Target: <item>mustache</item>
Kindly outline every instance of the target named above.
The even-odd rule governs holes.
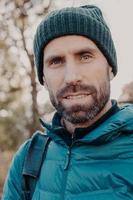
[[[58,97],[56,98],[61,98],[65,95],[69,94],[70,93],[82,92],[95,93],[96,92],[96,88],[92,85],[87,85],[83,84],[85,85],[81,84],[83,85],[68,85],[58,91],[56,95]]]

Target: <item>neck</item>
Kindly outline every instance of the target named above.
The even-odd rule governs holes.
[[[62,117],[61,122],[63,125],[68,131],[69,132],[72,134],[73,134],[76,128],[85,128],[91,126],[93,124],[105,114],[112,106],[111,100],[110,99],[100,113],[96,116],[95,117],[95,118],[84,123],[76,124],[72,124],[72,123],[68,121],[63,118]]]

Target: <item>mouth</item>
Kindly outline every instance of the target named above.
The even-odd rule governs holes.
[[[72,100],[81,99],[86,97],[90,95],[92,93],[72,93],[68,94],[62,97],[65,99]]]

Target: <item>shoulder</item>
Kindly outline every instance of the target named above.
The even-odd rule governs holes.
[[[24,162],[30,147],[31,147],[32,144],[34,147],[34,144],[37,139],[40,135],[40,133],[39,132],[35,132],[31,138],[26,140],[19,148],[15,154],[14,154],[9,170],[9,174],[16,174],[18,176],[20,175],[21,176],[23,168]]]
[[[14,159],[21,162],[21,163],[24,162],[26,155],[29,150],[29,148],[31,148],[36,145],[37,141],[41,138],[39,137],[43,137],[46,136],[41,133],[42,132],[36,131],[31,138],[27,139],[20,147],[16,153],[14,157]]]
[[[17,199],[22,199],[22,185],[23,175],[22,175],[24,164],[27,154],[29,151],[29,149],[36,139],[39,137],[40,133],[35,133],[31,138],[27,140],[23,143],[15,154],[11,163],[6,179],[3,190],[3,199],[14,199],[14,195],[16,198]]]
[[[125,118],[126,122],[128,120],[133,120],[133,104],[126,103],[128,104],[124,104],[119,106],[120,110],[119,110],[118,114],[120,118]]]
[[[21,182],[22,184],[22,173],[23,167],[25,156],[26,153],[30,142],[30,140],[27,140],[27,141],[23,143],[15,154],[10,165],[10,167],[7,175],[6,180],[4,185],[2,198],[3,200],[5,199],[9,200],[10,199],[22,199],[22,187]]]
[[[26,140],[23,144],[22,144],[14,155],[9,169],[9,173],[10,175],[13,174],[18,174],[18,176],[21,175],[22,171],[25,158],[26,154],[28,151],[30,145],[31,139]]]
[[[131,103],[125,103],[121,105],[119,105],[120,110],[122,110],[126,112],[133,112],[133,104]]]

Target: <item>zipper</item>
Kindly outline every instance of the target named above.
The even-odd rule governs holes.
[[[73,134],[72,137],[72,142],[70,147],[68,148],[66,156],[66,161],[64,167],[64,175],[62,185],[62,189],[61,200],[64,200],[65,199],[65,195],[66,187],[67,183],[68,171],[70,165],[71,157],[71,152],[74,142],[75,144],[74,138],[75,140],[75,134]]]
[[[64,168],[64,170],[67,170],[69,167],[71,156],[71,147],[69,147],[69,148],[66,155],[66,160]]]
[[[75,135],[76,134],[72,134],[71,140],[72,138],[72,142],[70,146],[70,148],[69,146],[66,156],[67,154],[66,158],[65,167],[64,165],[64,170],[67,170],[69,167],[70,162],[71,158],[71,150],[74,143]]]

